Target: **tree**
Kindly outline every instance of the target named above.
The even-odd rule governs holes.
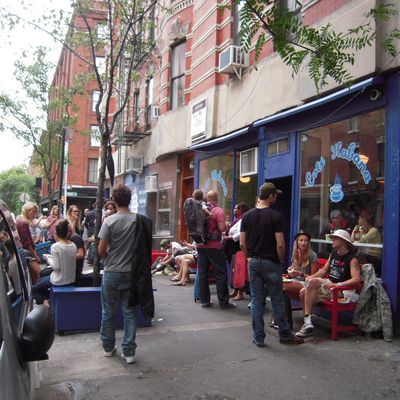
[[[67,114],[63,114],[55,120],[47,120],[48,113],[58,107],[71,104],[72,98],[76,90],[70,88],[59,92],[57,97],[53,100],[49,99],[50,91],[49,76],[54,66],[46,61],[47,48],[38,47],[33,54],[33,63],[25,64],[21,61],[15,62],[15,74],[22,86],[24,100],[19,100],[15,94],[0,93],[0,115],[2,119],[0,126],[0,131],[10,131],[27,146],[33,146],[32,164],[37,167],[44,177],[49,189],[49,201],[53,198],[52,184],[58,173],[57,167],[60,156],[60,139],[63,128],[74,123],[74,119]]]
[[[399,12],[394,4],[378,4],[365,15],[365,22],[344,32],[336,32],[330,23],[317,27],[303,25],[301,18],[301,1],[297,0],[290,1],[284,0],[234,0],[234,4],[240,8],[240,34],[242,45],[248,52],[254,44],[256,59],[258,58],[266,42],[272,37],[275,49],[286,65],[290,66],[296,75],[302,66],[307,65],[309,75],[313,81],[318,91],[328,84],[328,79],[332,78],[338,85],[347,84],[351,81],[352,76],[347,68],[355,63],[356,51],[372,45],[377,36],[375,25],[377,21],[388,21]],[[383,36],[382,49],[394,58],[399,54],[400,29],[395,28]]]
[[[87,66],[87,73],[81,76],[76,86],[83,92],[89,93],[88,83],[94,81],[99,94],[96,106],[96,117],[101,139],[100,162],[96,204],[96,238],[94,272],[96,284],[99,282],[99,259],[97,251],[98,243],[97,235],[100,229],[105,177],[107,163],[111,172],[112,164],[110,140],[113,133],[126,129],[124,122],[128,106],[132,107],[134,94],[133,85],[139,74],[139,70],[145,62],[151,59],[151,54],[155,43],[150,31],[155,26],[154,11],[158,0],[108,0],[96,3],[92,0],[71,0],[71,6],[74,10],[71,18],[61,13],[57,14],[52,10],[38,20],[25,20],[0,6],[1,21],[12,29],[16,24],[23,23],[28,24],[49,34],[54,40],[62,45],[64,50],[72,53]],[[98,55],[105,56],[105,71],[95,62]],[[59,108],[68,113],[72,106],[65,103]],[[117,93],[117,106],[112,105]],[[68,32],[65,36],[62,27],[67,27]],[[97,19],[92,18],[94,12]]]
[[[0,173],[0,198],[5,201],[11,211],[16,215],[20,213],[23,202],[19,200],[20,193],[27,193],[30,197],[32,201],[37,201],[37,194],[35,190],[35,185],[34,178],[28,175],[26,166],[21,166],[19,167],[14,167],[4,172]]]

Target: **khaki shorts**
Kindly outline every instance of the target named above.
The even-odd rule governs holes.
[[[324,279],[318,291],[318,301],[320,301],[324,299],[332,299],[332,292],[328,289],[324,288],[323,285],[325,282],[325,280]],[[338,293],[338,298],[342,298],[343,297],[343,293],[341,292]]]

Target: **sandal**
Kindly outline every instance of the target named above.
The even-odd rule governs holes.
[[[240,301],[244,299],[244,297],[242,296],[236,295],[238,296],[233,297],[232,300],[235,301]]]
[[[177,282],[172,285],[176,286],[186,286],[186,283],[184,282]]]

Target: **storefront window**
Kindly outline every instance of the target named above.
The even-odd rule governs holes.
[[[224,211],[227,219],[231,220],[233,183],[234,157],[233,153],[225,155],[217,156],[204,160],[200,161],[199,187],[205,194],[209,191],[216,191],[218,194],[218,204]]]
[[[158,194],[158,217],[157,221],[158,225],[158,232],[164,234],[170,234],[171,211],[172,193],[172,183],[169,183],[159,189]]]
[[[302,230],[311,233],[314,249],[320,257],[327,257],[331,249],[329,235],[338,228],[347,230],[352,236],[360,263],[373,263],[377,274],[381,273],[381,258],[383,246],[383,225],[385,130],[385,113],[383,109],[301,133],[301,179],[299,225]]]
[[[240,164],[239,166],[240,156],[237,152],[236,167],[235,195],[234,203],[237,204],[243,201],[249,208],[253,207],[255,203],[255,199],[257,195],[258,187],[258,176],[257,174],[241,177],[240,176]]]

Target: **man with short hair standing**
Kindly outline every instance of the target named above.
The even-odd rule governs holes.
[[[113,356],[116,351],[115,342],[115,318],[120,300],[124,319],[124,336],[122,344],[122,356],[129,364],[135,362],[136,336],[136,329],[135,306],[141,300],[136,283],[140,280],[143,289],[144,283],[140,275],[144,277],[146,287],[151,303],[152,295],[150,265],[151,255],[151,222],[146,217],[130,212],[129,207],[131,199],[131,190],[126,186],[121,184],[114,187],[112,195],[118,211],[104,220],[99,235],[100,240],[99,247],[99,255],[105,258],[105,264],[102,285],[101,297],[102,301],[102,318],[100,334],[103,344],[104,352],[107,357]],[[154,314],[154,300],[148,314]],[[150,222],[148,229],[144,229],[143,221]],[[145,274],[141,274],[142,264],[146,264]],[[149,234],[144,235],[143,230],[150,231]],[[150,248],[149,252],[144,252],[143,248]],[[138,246],[142,246],[142,250],[138,250]],[[136,255],[140,253],[140,261]],[[131,303],[133,297],[135,305]],[[146,253],[150,254],[148,258]]]
[[[282,264],[285,256],[284,225],[282,215],[270,207],[275,204],[278,194],[282,193],[273,183],[267,182],[260,187],[259,198],[256,207],[243,215],[241,224],[240,243],[242,250],[249,259],[249,272],[251,296],[251,307],[253,331],[253,343],[259,347],[265,346],[264,342],[265,336],[263,312],[265,299],[265,292],[264,288],[266,283],[270,296],[275,319],[279,327],[279,335],[281,344],[292,344],[303,343],[302,339],[298,338],[291,333],[290,327],[285,317],[282,276]]]
[[[221,242],[222,234],[225,230],[225,216],[223,210],[217,206],[218,198],[217,192],[212,191],[207,192],[207,202],[210,207],[211,215],[208,222],[208,237],[206,243],[197,245],[198,257],[197,263],[200,282],[200,301],[202,307],[211,307],[208,274],[209,266],[212,265],[216,280],[217,294],[220,308],[225,309],[229,309],[236,308],[235,305],[229,302],[229,291],[227,283],[227,278],[226,259]]]

